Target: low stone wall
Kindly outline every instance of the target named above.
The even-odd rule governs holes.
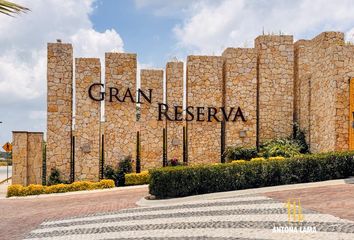
[[[20,184],[26,186],[30,184],[42,184],[42,177],[43,155],[43,132],[26,132],[14,131],[12,145],[13,145],[12,154],[13,173],[12,174],[12,184]]]

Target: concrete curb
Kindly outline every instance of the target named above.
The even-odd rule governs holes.
[[[242,195],[254,194],[258,194],[277,191],[281,191],[297,189],[302,189],[307,188],[328,186],[346,184],[354,184],[354,177],[350,178],[317,182],[305,183],[286,185],[274,186],[268,187],[239,190],[224,192],[213,193],[197,195],[185,197],[169,199],[159,200],[149,200],[142,198],[136,202],[137,205],[143,207],[150,207],[180,204],[203,200],[208,200],[224,198],[229,198],[236,197]]]

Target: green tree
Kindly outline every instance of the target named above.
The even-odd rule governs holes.
[[[3,14],[10,16],[13,16],[14,14],[18,14],[20,13],[29,11],[30,9],[20,5],[4,0],[0,0],[0,13]]]

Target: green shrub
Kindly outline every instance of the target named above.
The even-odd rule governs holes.
[[[137,185],[148,184],[150,176],[148,171],[143,171],[140,173],[133,173],[125,174],[125,185]]]
[[[118,169],[121,171],[119,172],[127,173],[131,173],[132,171],[132,158],[130,155],[126,157],[125,156],[123,160],[119,162],[118,167]]]
[[[112,166],[108,165],[107,164],[104,168],[104,178],[106,179],[110,179],[114,181],[116,186],[124,186],[125,184],[125,174],[133,172],[132,171],[132,163],[131,156],[128,156],[123,159],[123,160],[119,162],[117,168],[113,168]]]
[[[227,161],[229,162],[233,160],[249,160],[258,156],[257,150],[256,148],[252,148],[234,147],[228,147],[224,153]]]
[[[266,158],[271,157],[281,156],[284,157],[293,157],[301,154],[300,149],[301,151],[301,147],[297,142],[297,141],[289,139],[275,139],[264,143],[261,147],[261,155]]]
[[[62,193],[66,192],[75,191],[88,190],[99,189],[112,188],[115,186],[113,180],[102,180],[99,182],[80,181],[70,184],[62,184],[62,183],[54,185],[48,186],[38,185],[32,184],[26,187],[18,184],[12,185],[8,187],[7,197],[18,196],[38,195],[41,194]]]
[[[105,165],[104,168],[103,172],[103,176],[105,179],[109,179],[114,180],[116,179],[116,170],[110,165]]]
[[[62,183],[68,183],[68,182],[63,180],[61,176],[61,174],[59,170],[55,168],[52,168],[49,177],[47,184],[48,186],[53,185],[59,184]]]
[[[306,141],[305,133],[304,131],[300,129],[299,125],[296,122],[293,126],[293,139],[300,147],[300,153],[309,153],[309,147]]]
[[[345,152],[341,153],[332,153],[308,155],[302,155],[282,160],[280,158],[250,161],[243,161],[214,165],[169,167],[150,170],[150,181],[149,188],[150,194],[154,195],[158,198],[180,197],[198,194],[260,187],[278,185],[319,181],[349,177],[354,174],[354,152]]]

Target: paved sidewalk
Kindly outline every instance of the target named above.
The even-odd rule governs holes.
[[[18,239],[22,239],[25,235],[44,221],[97,213],[116,211],[120,209],[132,208],[136,206],[135,202],[142,197],[148,194],[147,186],[136,188],[118,188],[108,191],[99,191],[76,194],[60,194],[52,196],[46,195],[35,197],[29,197],[4,199],[0,199],[0,240]]]
[[[290,198],[300,198],[302,206],[319,212],[326,213],[339,217],[347,219],[354,221],[354,184],[342,184],[340,185],[328,186],[312,188],[273,192],[265,193],[266,196],[282,201],[286,201]]]

